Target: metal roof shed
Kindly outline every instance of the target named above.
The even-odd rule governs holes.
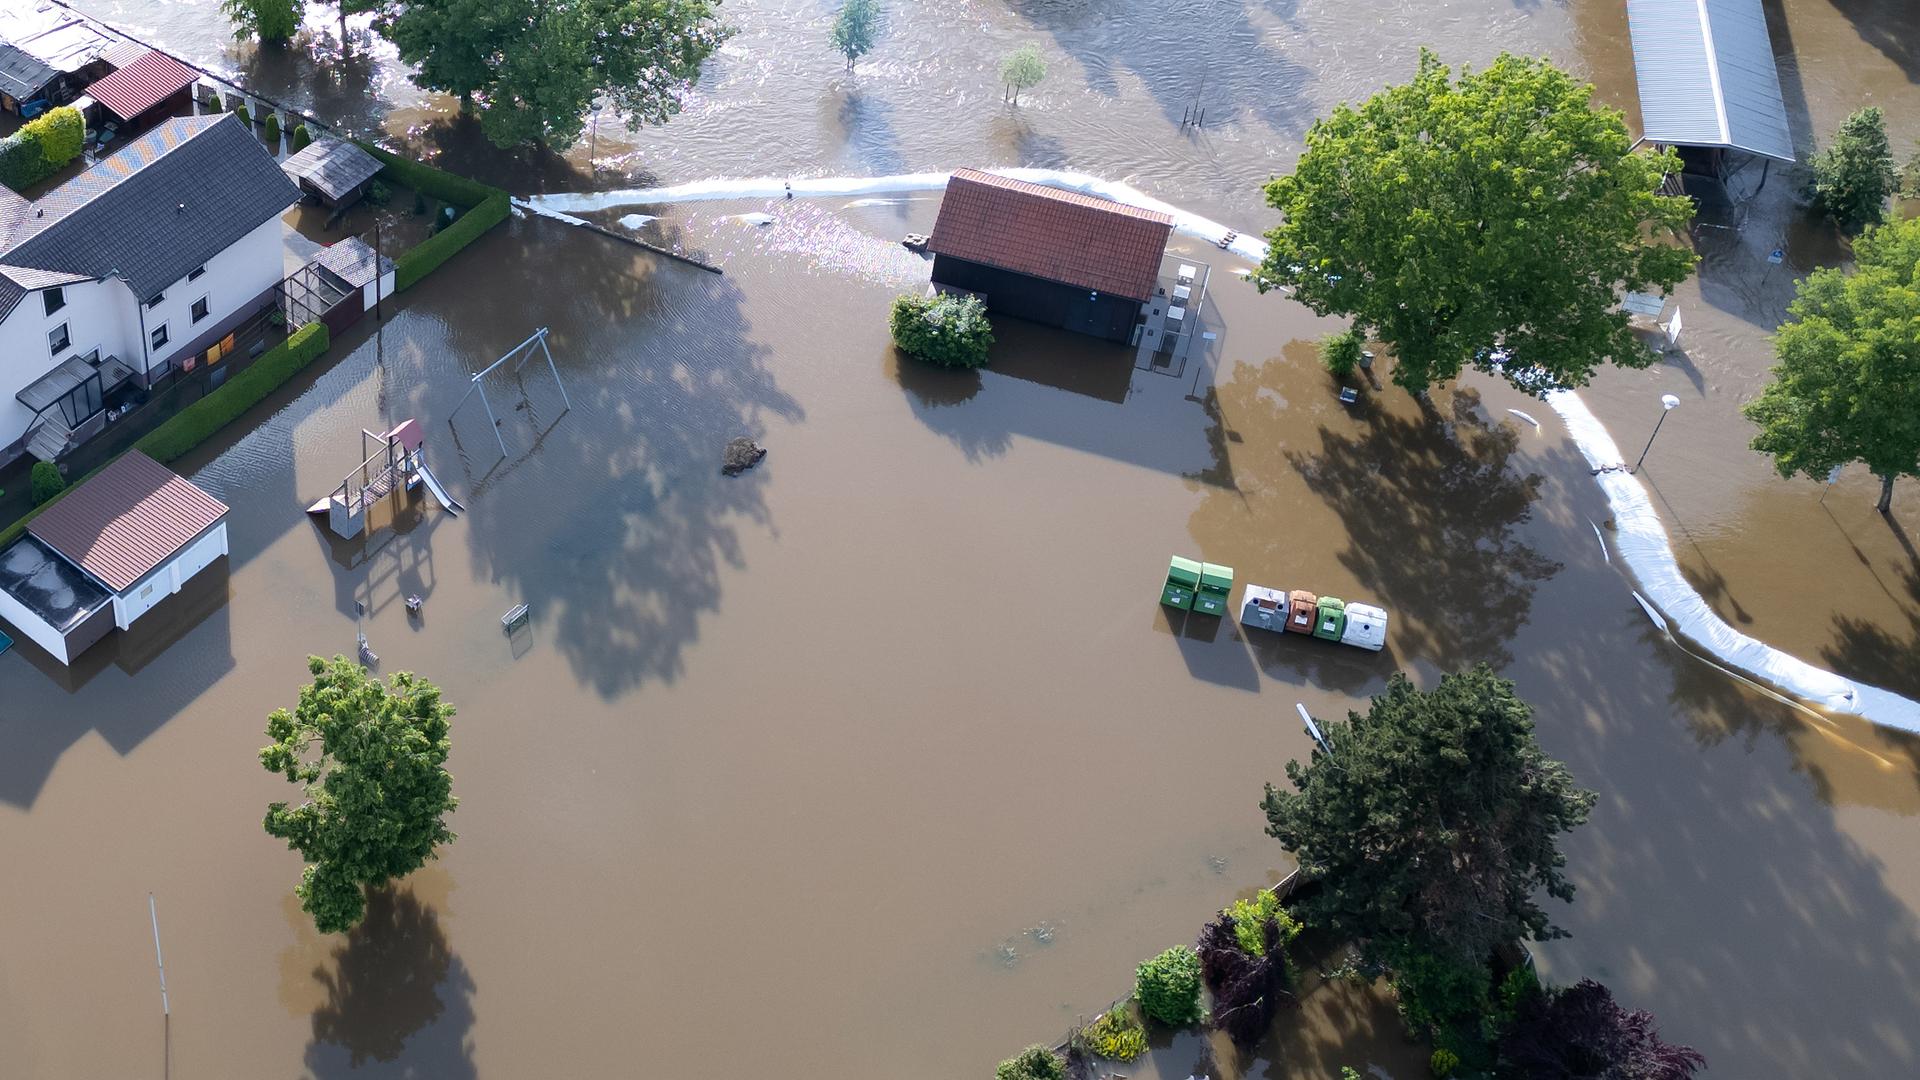
[[[171,57],[157,51],[150,52],[87,87],[86,94],[124,121],[131,121],[155,109],[194,84],[198,73]]]
[[[1627,7],[1645,140],[1666,145],[1735,150],[1789,162],[1796,159],[1770,37],[1760,0],[1628,0]]]
[[[294,153],[281,163],[282,170],[302,187],[329,207],[346,205],[358,198],[382,168],[382,163],[356,144],[344,140],[323,138]]]

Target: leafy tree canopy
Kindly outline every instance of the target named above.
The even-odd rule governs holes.
[[[1047,66],[1038,48],[1031,43],[1020,47],[1006,57],[1002,64],[1001,75],[1003,82],[1009,89],[1013,102],[1017,105],[1020,92],[1038,85],[1047,75]]]
[[[880,10],[878,0],[845,0],[831,27],[829,35],[832,46],[846,58],[848,71],[852,70],[860,57],[871,51],[875,41]]]
[[[397,48],[402,59],[417,66],[414,82],[423,87],[457,95],[477,108],[482,129],[496,146],[573,142],[584,130],[588,108],[603,98],[636,129],[646,123],[663,123],[677,112],[706,60],[731,33],[719,20],[718,0],[406,0],[387,0],[375,25]]]
[[[266,831],[300,852],[308,862],[296,893],[321,932],[344,932],[358,923],[365,912],[364,889],[410,873],[435,856],[435,848],[456,839],[443,820],[457,805],[444,764],[449,752],[449,720],[455,712],[432,683],[403,672],[383,684],[344,656],[325,661],[313,656],[308,664],[315,681],[301,690],[294,710],[278,709],[268,717],[267,734],[274,741],[258,753],[262,766],[301,786],[306,799],[300,806],[271,803],[264,822]]]
[[[1313,126],[1295,172],[1269,182],[1265,197],[1285,218],[1267,237],[1271,249],[1257,280],[1262,289],[1285,286],[1316,313],[1350,316],[1357,331],[1385,342],[1396,354],[1395,381],[1413,392],[1455,378],[1466,366],[1503,373],[1529,391],[1584,385],[1602,362],[1644,368],[1654,357],[1632,334],[1618,305],[1622,291],[1669,291],[1689,275],[1694,259],[1690,251],[1658,241],[1659,231],[1682,228],[1692,214],[1690,200],[1657,194],[1663,174],[1680,168],[1674,153],[1635,153],[1619,111],[1593,108],[1590,89],[1546,61],[1503,54],[1485,71],[1463,70],[1457,81],[1434,54],[1424,50],[1413,82],[1381,91],[1357,109],[1343,105]]]
[[[1692,1048],[1664,1043],[1658,1036],[1653,1015],[1643,1010],[1628,1011],[1617,1005],[1607,987],[1588,979],[1571,987],[1549,991],[1523,1004],[1499,1046],[1498,1076],[1512,1080],[1688,1080],[1705,1066],[1705,1057]]]
[[[1819,268],[1800,283],[1788,320],[1776,333],[1773,380],[1742,412],[1761,427],[1751,446],[1771,456],[1780,474],[1823,478],[1834,467],[1861,461],[1883,480],[1879,509],[1889,511],[1895,477],[1920,474],[1920,250],[1920,219],[1909,219],[1870,230],[1855,242],[1856,271],[1848,275],[1835,268]]]
[[[906,353],[945,367],[976,368],[988,363],[994,338],[985,306],[977,297],[946,293],[930,297],[911,294],[897,297],[890,312],[890,329],[894,344]]]
[[[221,8],[235,27],[234,37],[238,40],[253,38],[266,45],[280,45],[288,41],[299,28],[306,0],[222,0]]]
[[[1557,836],[1586,821],[1595,795],[1575,787],[1566,767],[1546,756],[1535,740],[1530,708],[1513,693],[1513,684],[1481,665],[1463,674],[1446,676],[1428,693],[1397,674],[1367,712],[1320,725],[1331,750],[1286,765],[1292,792],[1268,786],[1264,802],[1269,832],[1294,854],[1302,871],[1324,886],[1298,904],[1304,920],[1360,941],[1375,958],[1418,953],[1480,968],[1495,946],[1525,937],[1541,939],[1560,936],[1534,898],[1537,889],[1570,900],[1574,886],[1563,876]]]
[[[1831,215],[1842,229],[1850,232],[1884,221],[1888,199],[1896,192],[1899,178],[1880,107],[1866,107],[1851,115],[1843,122],[1830,146],[1816,154],[1812,162],[1813,176],[1807,188],[1816,208]]]

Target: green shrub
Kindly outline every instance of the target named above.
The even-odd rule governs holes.
[[[271,142],[277,143],[280,139],[281,125],[277,112],[269,112],[266,116],[264,123],[266,137]]]
[[[0,183],[17,192],[45,177],[45,159],[38,142],[21,131],[0,140]]]
[[[244,124],[251,126],[252,122],[251,112],[246,101],[242,100],[234,106],[233,112],[240,120]]]
[[[360,146],[383,163],[383,176],[390,181],[465,208],[473,208],[495,195],[504,194],[501,190],[472,179],[438,169],[400,156],[363,141]]]
[[[219,94],[216,92],[210,94],[203,106],[206,113],[211,114],[216,114],[222,112],[224,107],[222,100]]]
[[[1139,965],[1136,974],[1135,997],[1147,1017],[1169,1025],[1182,1026],[1198,1021],[1202,1014],[1200,999],[1201,981],[1201,963],[1194,950],[1185,946],[1176,946]]]
[[[1807,189],[1816,209],[1831,215],[1844,231],[1853,232],[1884,220],[1887,200],[1895,191],[1899,179],[1880,108],[1869,106],[1851,115],[1841,126],[1830,145],[1816,154],[1811,162],[1813,175]]]
[[[1132,1062],[1144,1054],[1147,1048],[1146,1031],[1128,1004],[1123,1003],[1109,1010],[1081,1032],[1081,1036],[1089,1050],[1102,1057],[1123,1062]]]
[[[305,148],[312,143],[312,135],[307,125],[302,122],[295,125],[292,130],[291,139],[292,149],[296,152]]]
[[[1429,1060],[1429,1068],[1432,1075],[1437,1080],[1449,1080],[1459,1068],[1461,1063],[1459,1056],[1449,1049],[1441,1048],[1432,1053]]]
[[[38,461],[32,467],[30,474],[30,483],[33,505],[38,506],[47,502],[59,494],[67,485],[65,478],[56,464],[46,461]]]
[[[1337,377],[1344,377],[1352,373],[1360,363],[1364,346],[1363,339],[1358,332],[1351,329],[1327,335],[1321,340],[1320,347],[1321,360],[1326,369]]]
[[[977,297],[942,293],[931,297],[908,294],[896,298],[891,309],[890,328],[894,344],[908,354],[941,366],[956,368],[978,368],[987,364],[994,339],[984,306]]]
[[[1267,951],[1265,927],[1270,922],[1278,922],[1280,929],[1280,939],[1282,944],[1292,941],[1300,932],[1301,926],[1284,907],[1279,897],[1270,890],[1262,890],[1251,899],[1236,901],[1221,913],[1232,918],[1235,937],[1242,949],[1253,956],[1265,956]]]
[[[41,150],[46,159],[46,168],[49,175],[79,156],[85,144],[85,122],[81,114],[73,107],[63,106],[49,111],[23,125],[22,132],[33,131],[40,142]]]
[[[392,191],[388,186],[376,179],[369,184],[365,198],[372,205],[382,207],[387,206],[391,199]]]
[[[299,328],[284,342],[263,354],[252,364],[136,442],[135,448],[164,463],[179,458],[272,393],[325,351],[331,340],[324,324],[315,321]]]
[[[995,1080],[1065,1080],[1066,1072],[1064,1061],[1049,1049],[1036,1045],[1028,1048],[1019,1054],[1000,1063],[995,1072]]]

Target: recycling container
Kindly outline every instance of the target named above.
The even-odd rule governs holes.
[[[1346,625],[1340,639],[1341,643],[1380,652],[1384,646],[1388,617],[1388,613],[1376,606],[1356,602],[1346,606]]]
[[[1345,604],[1342,599],[1323,595],[1317,601],[1317,621],[1312,635],[1325,640],[1337,642],[1341,640],[1346,621]]]
[[[1288,631],[1306,634],[1312,634],[1317,617],[1317,597],[1314,593],[1303,590],[1292,590],[1289,594],[1289,617],[1285,627]]]
[[[1202,563],[1179,556],[1172,556],[1160,602],[1166,606],[1182,610],[1192,609],[1201,580]]]
[[[1229,609],[1230,595],[1233,585],[1234,568],[1203,562],[1199,587],[1196,592],[1192,609],[1200,613],[1224,617]]]
[[[1246,586],[1241,619],[1243,626],[1254,627],[1273,632],[1280,632],[1284,630],[1289,608],[1286,591],[1250,584]]]

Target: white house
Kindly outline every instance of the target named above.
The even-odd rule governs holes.
[[[26,535],[0,553],[0,616],[62,663],[67,664],[114,629],[125,629],[227,553],[226,504],[138,451],[129,451],[31,520]]]
[[[0,464],[28,451],[48,461],[100,431],[109,397],[129,386],[146,386],[171,370],[219,362],[234,345],[232,331],[272,304],[284,272],[282,215],[301,195],[253,133],[233,114],[169,119],[78,176],[33,201],[0,187]]]

